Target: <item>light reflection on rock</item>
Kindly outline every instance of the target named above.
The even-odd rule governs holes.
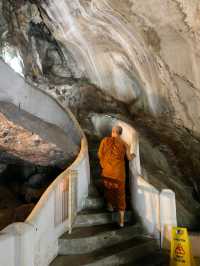
[[[197,131],[200,129],[198,100],[190,101],[191,98],[199,99],[200,88],[199,77],[199,50],[198,45],[200,25],[198,0],[191,3],[187,1],[172,0],[165,2],[158,0],[145,1],[127,0],[122,1],[108,0],[71,1],[67,0],[40,2],[50,18],[45,21],[57,40],[58,40],[68,49],[75,59],[77,66],[88,79],[103,90],[117,99],[127,103],[138,99],[145,108],[156,114],[170,111],[176,120],[184,121],[184,125]],[[181,82],[177,81],[176,76],[180,78]]]

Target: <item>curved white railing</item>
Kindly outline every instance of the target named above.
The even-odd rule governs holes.
[[[59,175],[51,185],[47,189],[29,216],[24,223],[16,223],[9,226],[1,232],[0,239],[0,265],[5,266],[48,266],[51,261],[58,255],[58,240],[61,235],[67,231],[70,231],[75,213],[81,210],[84,205],[85,199],[88,194],[88,188],[90,180],[90,174],[87,142],[84,136],[82,139],[80,153],[72,165]],[[73,189],[73,193],[69,192]],[[76,182],[74,186],[72,183]],[[70,200],[75,202],[69,202]]]
[[[62,106],[59,102],[43,91],[33,87],[26,83],[23,79],[0,59],[0,101],[6,101],[18,105],[24,110],[48,122],[56,125],[63,129],[66,135],[71,134],[73,137],[72,141],[76,145],[81,142],[81,149],[74,163],[55,179],[45,192],[29,216],[24,223],[16,223],[10,225],[0,232],[0,266],[48,266],[58,252],[58,239],[65,231],[70,231],[77,211],[81,210],[88,194],[88,188],[90,180],[90,175],[88,151],[88,147],[86,138],[78,123],[70,111]]]
[[[55,181],[49,186],[32,212],[27,219],[25,223],[32,224],[34,233],[33,238],[33,256],[32,261],[35,263],[32,265],[43,266],[48,265],[58,253],[58,238],[65,232],[70,230],[77,211],[81,211],[88,193],[89,178],[90,174],[87,141],[83,136],[80,153],[72,165],[57,177]]]
[[[134,128],[128,124],[111,116],[107,116],[96,114],[90,116],[98,135],[102,136],[106,134],[111,131],[111,127],[115,125],[120,125],[123,129],[122,138],[130,147],[132,152],[136,154],[136,158],[129,163],[130,175],[130,185],[132,198],[132,206],[137,212],[142,222],[148,233],[158,240],[161,245],[165,236],[167,238],[170,234],[165,231],[170,231],[171,227],[177,225],[176,211],[175,194],[172,190],[166,189],[159,191],[146,180],[142,177],[142,170],[140,162],[139,142],[139,138],[138,134]]]

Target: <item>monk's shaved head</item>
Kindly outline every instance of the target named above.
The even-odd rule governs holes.
[[[120,136],[121,135],[123,131],[122,127],[118,126],[114,126],[112,129],[112,136],[116,137],[114,136]]]

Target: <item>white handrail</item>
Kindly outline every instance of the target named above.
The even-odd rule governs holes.
[[[139,142],[139,138],[138,134],[134,128],[126,123],[120,120],[116,120],[116,124],[121,126],[123,130],[122,138],[129,144],[131,148],[131,152],[134,152],[136,156],[135,159],[129,162],[129,169],[131,180],[132,203],[132,207],[136,210],[142,222],[148,233],[158,240],[159,245],[161,246],[165,243],[170,243],[170,231],[173,226],[177,226],[176,207],[175,193],[171,190],[167,189],[163,189],[161,192],[152,185],[146,180],[142,177],[142,168],[140,162]]]
[[[87,142],[85,138],[83,138],[81,144],[81,149],[77,158],[71,166],[58,176],[45,192],[25,222],[31,224],[35,228],[34,245],[34,265],[41,266],[47,266],[58,253],[58,238],[67,231],[71,232],[72,228],[77,212],[82,209],[85,200],[88,194],[89,178],[90,175]]]

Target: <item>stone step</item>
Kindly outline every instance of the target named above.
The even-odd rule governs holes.
[[[168,266],[170,264],[169,253],[159,250],[157,250],[149,254],[145,255],[141,258],[137,259],[136,261],[132,261],[126,264],[122,265],[123,266],[134,266],[132,265],[139,266]]]
[[[118,212],[111,213],[103,211],[104,210],[98,209],[88,209],[90,210],[85,210],[79,213],[76,219],[74,227],[85,227],[97,225],[107,224],[114,223],[118,222],[119,216]],[[133,223],[134,222],[133,213],[132,211],[126,211],[125,214],[125,222]]]
[[[89,187],[89,194],[88,192],[89,197],[99,197],[99,192],[98,192],[96,187],[94,183],[95,182],[92,182]]]
[[[88,197],[85,202],[85,208],[88,209],[94,209],[103,208],[103,207],[105,204],[103,199],[98,197]]]
[[[128,263],[133,262],[144,256],[144,252],[146,255],[153,252],[157,248],[156,241],[152,239],[148,238],[140,237],[135,237],[135,238],[113,246],[101,249],[97,251],[85,254],[77,255],[73,255],[59,256],[52,262],[50,266],[68,266],[66,265],[75,266],[87,265],[90,266],[112,266],[123,265]]]
[[[74,227],[86,227],[90,226],[106,224],[113,223],[112,216],[113,215],[107,212],[100,212],[98,213],[96,209],[94,213],[93,213],[90,211],[85,212],[87,211],[82,212],[77,216]]]
[[[63,235],[59,240],[59,255],[63,255],[82,254],[92,252],[102,248],[106,248],[111,246],[131,239],[137,236],[144,234],[144,230],[142,229],[141,225],[137,224],[136,225],[128,226],[122,229],[117,229],[117,226],[113,225],[94,226],[86,228],[84,227],[79,228],[75,228],[70,235],[68,234]]]

